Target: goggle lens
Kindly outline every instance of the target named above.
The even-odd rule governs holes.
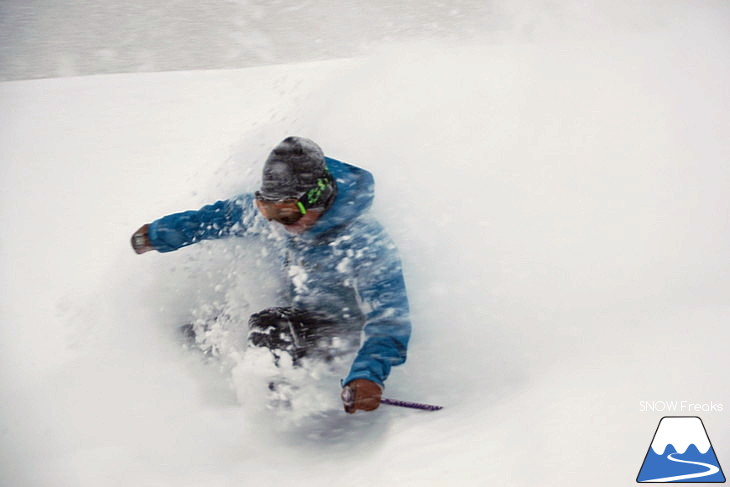
[[[267,219],[277,221],[285,225],[290,225],[295,223],[302,218],[306,211],[297,200],[268,201],[257,198],[256,201],[258,207],[263,216]]]

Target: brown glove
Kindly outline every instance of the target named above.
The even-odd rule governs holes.
[[[133,249],[137,254],[141,254],[154,249],[154,248],[150,242],[148,233],[149,229],[149,224],[145,224],[136,231],[131,238],[131,244]]]
[[[382,392],[382,387],[376,383],[366,379],[355,379],[349,383],[343,388],[341,396],[344,404],[344,408],[347,413],[354,414],[357,410],[370,411],[377,409],[380,404]]]

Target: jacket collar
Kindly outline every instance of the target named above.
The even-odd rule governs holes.
[[[371,208],[374,197],[374,180],[372,174],[365,170],[325,156],[325,161],[337,185],[337,194],[332,205],[317,221],[311,228],[296,237],[306,241],[322,239],[332,232],[346,226]]]

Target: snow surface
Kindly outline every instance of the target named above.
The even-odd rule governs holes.
[[[107,73],[234,68],[348,57],[365,54],[396,41],[425,39],[451,43],[467,41],[494,42],[517,38],[544,39],[548,37],[594,38],[609,33],[634,31],[680,19],[709,3],[721,4],[726,0],[559,0],[396,0],[371,0],[367,2],[318,0],[140,0],[133,2],[114,0],[3,0],[0,4],[0,81]]]
[[[389,485],[622,485],[633,482],[661,414],[640,412],[641,400],[684,399],[730,405],[727,344],[730,333],[729,117],[730,39],[727,4],[718,4],[665,28],[595,40],[441,46],[427,42],[395,45],[365,58],[236,70],[100,76],[0,83],[1,249],[0,484],[12,486],[92,486]],[[445,405],[437,414],[382,407],[374,413],[349,416],[335,409],[307,422],[262,410],[256,375],[268,372],[252,355],[242,358],[235,348],[248,314],[270,305],[277,283],[264,249],[232,240],[206,243],[173,253],[134,255],[128,239],[141,224],[168,213],[193,208],[256,187],[262,162],[273,145],[291,133],[313,138],[332,156],[370,169],[377,179],[375,211],[401,248],[413,312],[414,333],[408,363],[395,369],[386,386],[389,397]],[[224,360],[208,364],[176,342],[173,331],[179,324],[208,318],[222,310],[229,317],[217,328]],[[721,463],[730,450],[730,429],[724,412],[702,414]],[[336,408],[339,376],[322,373],[319,385],[302,397],[312,404]]]

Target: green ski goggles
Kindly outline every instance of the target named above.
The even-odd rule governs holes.
[[[289,198],[277,200],[268,199],[263,196],[260,191],[256,191],[255,195],[257,207],[263,216],[268,220],[274,220],[286,225],[290,225],[295,223],[305,215],[310,209],[321,208],[332,193],[333,189],[333,182],[330,178],[326,177],[317,179],[317,185],[304,193],[299,198]]]

